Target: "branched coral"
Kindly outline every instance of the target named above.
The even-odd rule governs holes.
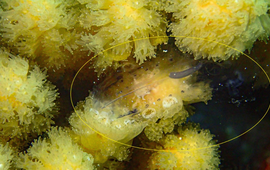
[[[32,143],[32,147],[28,149],[27,153],[23,154],[20,154],[18,159],[16,162],[16,167],[26,169],[33,170],[38,169],[43,170],[50,169],[54,170],[63,169],[78,170],[76,169],[92,170],[96,168],[93,165],[93,155],[83,152],[81,148],[76,144],[72,140],[66,131],[61,128],[58,129],[55,127],[48,132],[48,139],[39,139]]]
[[[227,60],[230,56],[235,57],[239,55],[239,51],[250,50],[257,39],[262,40],[267,40],[270,33],[270,18],[268,13],[270,2],[265,0],[260,0],[256,1],[252,0],[213,0],[209,1],[205,0],[186,0],[182,1],[178,0],[171,0],[165,11],[172,12],[175,20],[169,27],[174,36],[180,36],[176,38],[176,45],[185,52],[190,52],[194,54],[195,59],[204,58],[213,59],[214,61],[223,60]],[[233,47],[229,48],[217,43],[221,43]],[[238,51],[231,49],[234,48],[238,50]],[[206,39],[208,40],[201,40]]]
[[[150,58],[155,56],[155,47],[159,44],[167,41],[167,38],[151,39],[154,36],[166,36],[166,23],[164,17],[163,17],[149,6],[149,2],[143,0],[133,1],[130,0],[126,1],[118,0],[112,1],[110,0],[94,1],[79,0],[82,4],[86,4],[86,8],[82,10],[82,14],[80,18],[80,22],[83,27],[89,30],[88,34],[83,35],[79,44],[84,45],[89,50],[96,53],[99,53],[108,48],[122,43],[126,43],[109,50],[102,54],[100,54],[97,60],[96,67],[103,68],[112,65],[112,61],[118,61],[127,59],[133,50],[134,52],[134,57],[141,65],[148,56]],[[132,40],[141,38],[145,38],[145,39],[133,42]]]
[[[12,56],[6,52],[0,51],[0,116],[1,120],[0,125],[0,130],[1,138],[19,138],[26,139],[28,134],[39,134],[49,128],[53,121],[51,120],[55,115],[57,111],[55,101],[58,96],[58,94],[54,88],[56,87],[46,80],[46,74],[43,72],[36,66],[32,68],[29,66],[28,61],[19,57]]]

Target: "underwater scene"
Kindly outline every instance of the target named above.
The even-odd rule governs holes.
[[[265,0],[0,0],[0,170],[37,170],[161,170],[270,170],[270,118],[268,112],[270,108],[270,39],[270,0]]]

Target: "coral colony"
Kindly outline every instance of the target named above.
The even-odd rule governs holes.
[[[241,52],[251,49],[256,40],[267,40],[270,33],[269,0],[168,0],[46,0],[1,0],[0,5],[0,123],[0,169],[115,169],[129,169],[132,165],[139,169],[154,169],[208,170],[219,169],[220,159],[217,142],[210,130],[200,128],[199,124],[185,121],[192,113],[190,104],[200,102],[208,103],[212,96],[212,89],[207,80],[197,80],[198,71],[203,65],[194,59],[208,59],[216,62],[239,57]],[[81,80],[81,87],[88,90],[87,97],[77,103],[75,109],[67,113],[61,107],[63,101],[69,102],[69,98],[60,94],[59,89],[69,90],[71,80],[82,65],[91,58],[91,62],[79,72],[82,80],[91,80],[89,85]],[[62,119],[69,121],[61,125],[57,124]],[[73,90],[73,94],[80,93],[79,89]],[[175,36],[172,42],[167,35]],[[134,159],[141,162],[135,166]]]

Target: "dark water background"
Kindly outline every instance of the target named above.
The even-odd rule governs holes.
[[[211,133],[215,134],[218,142],[223,142],[233,138],[243,133],[248,130],[258,122],[263,117],[269,106],[270,102],[270,89],[265,75],[259,70],[253,67],[258,67],[246,57],[241,56],[242,58],[238,60],[227,61],[225,66],[214,64],[206,66],[202,72],[202,79],[208,77],[211,81],[211,85],[213,88],[213,99],[206,105],[203,103],[198,103],[193,105],[196,109],[196,113],[188,119],[191,121],[200,123],[202,128],[210,129]],[[221,164],[220,168],[227,170],[258,170],[265,169],[266,165],[266,160],[270,155],[270,113],[268,113],[262,121],[257,126],[242,136],[220,146]],[[268,62],[263,57],[270,57],[270,46],[260,42],[255,44],[253,49],[249,55],[261,64],[262,67],[268,71]],[[247,71],[247,69],[253,69],[253,71]]]

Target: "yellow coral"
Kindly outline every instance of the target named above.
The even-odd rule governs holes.
[[[91,153],[95,159],[95,163],[103,163],[107,161],[109,157],[113,157],[121,161],[126,159],[129,154],[128,147],[121,144],[122,143],[131,144],[133,138],[139,134],[143,129],[147,123],[138,123],[127,118],[115,118],[113,112],[110,108],[102,109],[100,106],[101,101],[98,101],[91,96],[88,96],[84,102],[80,102],[76,107],[76,112],[73,113],[69,120],[72,127],[73,132],[71,133],[75,141],[84,148],[84,151]],[[113,141],[122,142],[120,144]],[[81,118],[80,120],[79,115]]]
[[[11,168],[12,160],[14,156],[14,154],[12,150],[9,146],[8,144],[4,145],[0,144],[0,169],[3,170],[7,170]]]
[[[183,36],[176,38],[176,45],[182,50],[186,52],[192,52],[196,59],[203,58],[213,59],[214,61],[223,60],[227,60],[230,56],[234,57],[238,56],[240,51],[242,52],[247,49],[250,50],[257,39],[266,40],[270,34],[270,18],[268,12],[270,3],[269,1],[263,0],[256,1],[252,0],[194,0],[189,1],[187,0],[182,1],[178,0],[173,0],[170,5],[166,8],[167,11],[172,12],[176,20],[171,24],[169,28],[172,32],[174,36]],[[217,42],[222,43],[238,50],[238,51],[216,43]],[[213,41],[201,40],[200,38],[211,40]]]
[[[27,134],[37,133],[39,134],[47,129],[53,122],[51,119],[54,117],[57,110],[55,103],[55,101],[58,96],[58,94],[55,89],[55,86],[50,83],[46,81],[46,75],[36,65],[32,68],[29,66],[28,61],[19,57],[12,56],[9,54],[2,51],[0,53],[0,116],[1,120],[0,125],[0,130],[1,138],[27,138]]]
[[[166,136],[160,143],[164,148],[166,150],[170,150],[167,152],[159,152],[153,153],[149,160],[149,168],[152,169],[172,170],[170,169],[179,170],[196,170],[200,169],[205,170],[207,169],[212,170],[217,169],[220,162],[217,150],[219,148],[216,146],[211,146],[216,143],[212,140],[213,137],[208,130],[201,129],[197,124],[189,123],[181,127],[178,128],[178,134],[171,134]]]
[[[1,24],[0,29],[4,42],[17,48],[15,48],[20,54],[30,58],[36,59],[41,64],[45,66],[58,68],[65,65],[73,51],[78,48],[74,40],[79,39],[79,36],[73,29],[76,22],[75,18],[77,14],[72,11],[71,6],[76,2],[73,0],[64,1],[60,0],[4,0],[2,4],[0,12],[0,22]]]
[[[180,124],[185,122],[189,114],[188,113],[185,109],[183,109],[178,112],[171,118],[161,118],[159,121],[155,122],[150,122],[146,127],[144,130],[144,132],[147,138],[152,141],[158,141],[165,135],[163,134],[171,133],[174,129],[176,124]]]
[[[85,46],[88,50],[98,53],[110,47],[136,39],[143,38],[147,38],[139,41],[131,42],[113,48],[100,55],[97,60],[96,67],[103,68],[112,65],[112,61],[118,61],[127,59],[133,50],[134,52],[134,57],[141,65],[147,57],[154,57],[155,53],[155,47],[159,44],[167,41],[167,38],[151,39],[149,37],[158,36],[166,36],[166,23],[164,18],[149,6],[147,1],[142,0],[134,1],[130,0],[126,1],[119,0],[113,1],[109,0],[95,1],[81,1],[79,1],[84,4],[88,7],[84,9],[80,18],[80,22],[83,27],[89,30],[90,33],[83,36],[80,42],[80,44]]]
[[[58,129],[55,127],[48,132],[48,139],[40,139],[33,142],[31,148],[28,149],[27,153],[18,155],[20,156],[16,163],[16,167],[21,168],[32,170],[37,170],[35,169],[44,170],[50,169],[53,170],[65,169],[74,170],[80,169],[87,170],[92,170],[96,168],[93,165],[93,159],[92,155],[84,152],[82,150],[78,145],[73,142],[71,138],[66,131],[61,128]]]

